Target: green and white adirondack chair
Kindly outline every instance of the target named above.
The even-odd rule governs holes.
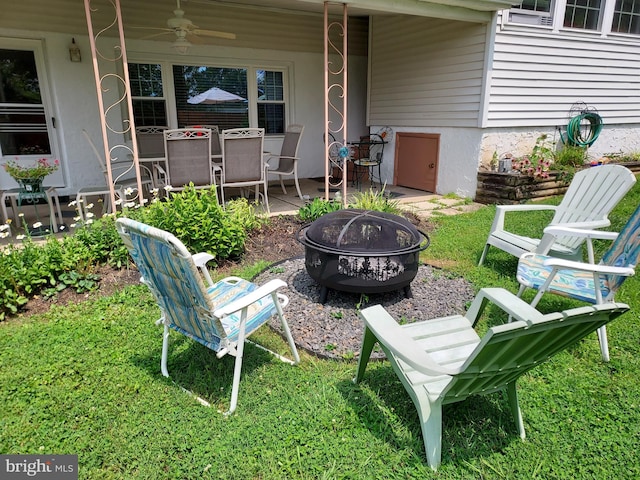
[[[579,261],[582,260],[582,245],[585,239],[571,236],[553,236],[546,233],[542,239],[535,239],[516,234],[507,230],[505,226],[506,214],[510,212],[521,212],[547,210],[556,211],[549,225],[562,225],[568,227],[590,229],[603,228],[611,225],[608,216],[611,211],[636,182],[636,178],[630,170],[623,166],[611,164],[583,169],[575,175],[559,206],[534,204],[520,205],[498,205],[489,235],[479,261],[479,265],[483,264],[490,246],[493,246],[517,257],[527,252],[534,252],[551,256]]]
[[[524,426],[516,392],[516,381],[522,375],[628,310],[628,305],[613,303],[583,307],[544,315],[508,291],[497,288],[486,288],[479,292],[466,314],[434,319],[403,325],[399,325],[382,306],[376,305],[362,310],[360,314],[366,325],[355,382],[362,380],[374,344],[379,343],[400,380],[416,406],[420,419],[428,464],[436,471],[441,461],[442,406],[447,404],[461,401],[474,394],[486,394],[505,389],[508,400],[520,437],[525,438]],[[492,302],[512,317],[515,321],[492,327],[481,339],[473,328],[488,301]]]
[[[164,325],[161,365],[161,371],[164,376],[169,377],[167,365],[170,328],[214,350],[218,359],[228,354],[236,357],[230,407],[227,414],[233,413],[237,405],[245,339],[276,314],[279,318],[293,356],[294,362],[272,352],[282,360],[294,364],[299,363],[300,359],[282,309],[288,304],[288,297],[276,291],[287,285],[283,280],[274,279],[260,286],[237,277],[227,277],[213,284],[205,264],[214,257],[206,253],[190,254],[182,242],[170,233],[127,218],[119,218],[116,222],[117,229],[142,276],[141,281],[151,289],[161,310],[161,317],[157,323]]]
[[[626,278],[635,274],[635,267],[640,259],[640,205],[619,233],[594,230],[584,230],[559,226],[545,228],[545,235],[575,236],[586,240],[589,262],[575,262],[532,253],[523,254],[519,260],[516,277],[521,286],[518,293],[519,298],[528,287],[539,290],[530,304],[535,307],[544,293],[553,293],[593,304],[601,304],[614,301],[614,296]],[[598,264],[595,263],[592,239],[614,240]],[[609,361],[609,354],[606,327],[602,326],[598,332],[603,361]]]

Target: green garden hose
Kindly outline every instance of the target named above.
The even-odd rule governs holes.
[[[569,145],[581,147],[589,147],[596,141],[603,127],[603,121],[599,114],[589,111],[585,111],[573,117],[572,117],[567,126],[567,140]],[[589,128],[585,130],[586,136],[584,135],[582,130],[585,126]],[[582,123],[584,122],[588,122],[588,124]]]

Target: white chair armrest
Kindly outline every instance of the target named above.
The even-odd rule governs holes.
[[[275,292],[280,288],[288,286],[282,279],[273,279],[252,292],[242,297],[235,301],[230,303],[223,307],[214,311],[214,315],[219,318],[223,317],[242,310],[259,300]]]
[[[592,239],[611,240],[615,240],[618,234],[615,232],[607,232],[592,230],[595,228],[603,228],[610,225],[610,221],[606,219],[597,221],[568,223],[564,224],[551,225],[545,228],[543,236],[535,252],[539,254],[546,255],[549,251],[558,237],[568,236],[585,238],[586,240],[588,255],[590,263],[595,263]]]
[[[526,204],[517,204],[515,205],[500,205],[496,206],[496,210],[504,212],[519,211],[537,211],[550,210],[555,211],[558,207],[554,205],[548,205]]]
[[[499,288],[481,288],[467,312],[466,317],[475,326],[488,302],[490,302],[496,305],[509,315],[510,319],[520,320],[530,324],[532,320],[539,320],[543,318],[543,314],[520,298],[505,289]]]
[[[604,274],[627,276],[633,276],[635,272],[634,268],[626,267],[618,267],[600,264],[593,264],[573,261],[550,257],[542,263],[545,266],[549,266],[553,267],[557,270],[562,270],[567,269]]]
[[[507,212],[516,212],[539,211],[553,211],[557,210],[557,206],[551,205],[498,205],[496,208],[496,214],[491,228],[491,232],[504,230],[504,225],[505,217]]]
[[[204,252],[200,252],[192,255],[192,258],[197,268],[199,268],[206,280],[208,284],[208,286],[212,286],[214,284],[207,269],[206,264],[211,260],[215,258],[214,256],[208,253]]]
[[[585,228],[581,228],[575,224],[563,224],[561,225],[555,225],[549,226],[544,229],[544,233],[556,236],[572,236],[605,240],[614,240],[618,237],[618,232],[610,232]]]
[[[450,368],[441,365],[434,361],[430,356],[411,336],[407,334],[381,305],[377,305],[364,309],[360,312],[360,316],[365,321],[366,327],[371,330],[379,342],[387,348],[396,356],[418,371],[428,375],[455,375],[461,371],[457,368]]]

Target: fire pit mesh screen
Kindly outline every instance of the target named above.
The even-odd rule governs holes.
[[[318,246],[341,252],[356,253],[360,255],[371,256],[383,253],[387,255],[419,247],[423,237],[417,229],[407,220],[399,216],[380,212],[352,209],[345,209],[321,217],[311,224],[306,232],[306,240]]]

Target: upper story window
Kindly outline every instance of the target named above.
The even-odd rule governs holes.
[[[614,10],[614,13],[611,30],[612,32],[634,34],[640,34],[640,0],[617,0]]]
[[[551,0],[524,0],[519,8],[525,10],[536,12],[543,12],[550,13],[551,9]]]
[[[523,0],[521,5],[512,7],[509,13],[509,22],[540,25],[552,25],[553,20],[552,16],[553,10],[553,0]]]
[[[558,29],[564,28],[600,32],[603,36],[612,33],[618,33],[640,35],[640,0],[568,0],[564,1],[546,0],[523,0],[522,5],[515,5],[509,10],[508,21],[512,23],[549,26]]]
[[[601,0],[567,0],[564,18],[564,26],[570,28],[575,28],[589,30],[599,30],[600,19],[601,15]]]

